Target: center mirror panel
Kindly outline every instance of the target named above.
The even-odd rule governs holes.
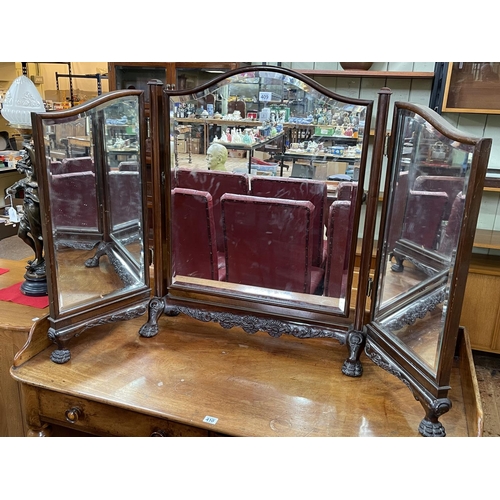
[[[355,247],[357,243],[359,218],[364,178],[373,102],[345,98],[293,75],[275,70],[258,70],[232,74],[184,94],[169,91],[171,153],[172,267],[174,284],[209,287],[217,293],[237,293],[253,300],[284,301],[307,307],[321,309],[340,315],[348,315],[353,278]]]
[[[445,136],[423,117],[411,110],[399,109],[396,136],[402,139],[395,144],[392,169],[393,177],[386,226],[375,315],[375,320],[399,345],[416,355],[435,375],[440,354],[447,311],[447,302],[455,265],[455,258],[463,219],[473,150],[473,146]]]

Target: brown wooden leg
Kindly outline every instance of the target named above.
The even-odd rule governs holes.
[[[52,434],[50,425],[41,421],[40,419],[39,406],[39,400],[37,391],[34,387],[23,384],[21,386],[21,392],[23,400],[25,413],[25,418],[27,426],[26,437],[50,437]]]
[[[362,332],[351,330],[347,336],[347,343],[349,350],[349,356],[347,360],[345,360],[342,369],[342,374],[353,377],[361,377],[363,370],[360,360],[360,356],[365,344],[365,337]]]
[[[422,397],[419,399],[426,412],[426,415],[419,425],[419,433],[425,437],[446,437],[445,427],[438,421],[439,417],[450,410],[452,405],[451,401],[448,398],[430,399]]]
[[[148,321],[140,328],[139,332],[140,336],[148,338],[153,337],[158,333],[158,320],[165,310],[166,305],[165,298],[155,297],[150,300],[148,307]]]
[[[425,411],[426,415],[419,425],[418,432],[425,437],[442,437],[446,436],[445,428],[438,420],[439,417],[450,410],[452,405],[451,401],[447,398],[436,398],[420,384],[403,372],[400,367],[379,348],[372,344],[369,338],[366,343],[365,352],[368,357],[376,364],[398,378],[409,388],[416,400],[420,402]]]
[[[53,328],[49,328],[48,332],[48,336],[51,341],[57,344],[57,348],[52,352],[50,357],[53,362],[59,364],[63,364],[71,359],[71,354],[70,350],[66,348],[66,341],[61,340],[56,334],[55,330]]]
[[[27,437],[52,437],[52,430],[50,425],[48,424],[44,424],[41,428],[37,429],[33,428],[28,428],[27,435]]]

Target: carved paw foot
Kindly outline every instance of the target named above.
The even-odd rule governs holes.
[[[395,263],[391,265],[391,269],[394,273],[395,272],[399,273],[404,271],[404,267],[403,262],[404,264],[404,259],[401,259],[401,258],[394,255],[394,257]]]
[[[153,337],[157,334],[159,329],[157,323],[148,323],[150,322],[146,323],[141,327],[139,331],[139,335],[142,337],[149,338]]]
[[[99,263],[99,257],[94,256],[86,260],[84,264],[85,264],[85,266],[89,268],[98,267]]]
[[[421,422],[418,429],[420,434],[425,437],[445,437],[446,435],[445,428],[439,421],[433,422],[425,418]]]
[[[342,368],[342,373],[347,376],[354,377],[359,377],[363,374],[363,369],[362,365],[360,361],[352,361],[348,359],[344,361]]]
[[[343,362],[342,373],[347,376],[354,377],[361,377],[363,370],[360,360],[360,355],[365,344],[365,335],[361,332],[352,330],[347,334],[346,342],[349,349],[349,357]]]
[[[85,266],[90,268],[99,266],[99,262],[101,257],[106,254],[108,249],[110,245],[106,243],[102,242],[98,245],[95,255],[85,261]]]
[[[70,360],[71,356],[70,350],[68,349],[57,349],[52,352],[50,357],[53,362],[59,364],[63,364]]]
[[[159,329],[158,324],[158,320],[165,310],[166,304],[164,298],[155,297],[150,300],[148,307],[148,320],[139,330],[140,336],[148,338],[153,337],[158,333]]]

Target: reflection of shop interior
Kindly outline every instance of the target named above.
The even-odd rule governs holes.
[[[346,136],[330,137],[322,135],[330,132],[332,128],[311,126],[284,126],[279,133],[275,131],[257,142],[244,139],[257,134],[261,123],[237,122],[218,120],[201,120],[192,119],[179,121],[190,125],[190,130],[177,135],[176,147],[178,152],[204,156],[209,145],[215,141],[220,143],[228,149],[229,159],[245,159],[248,166],[247,171],[257,175],[273,175],[326,180],[338,174],[355,176],[355,166],[359,163],[360,155],[357,138]],[[297,143],[299,134],[306,139]]]

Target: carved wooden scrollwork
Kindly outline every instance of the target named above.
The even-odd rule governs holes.
[[[378,366],[395,376],[400,380],[412,391],[412,386],[401,370],[393,363],[385,357],[382,356],[380,351],[372,344],[367,339],[365,347],[365,354]]]
[[[385,323],[385,327],[392,331],[396,331],[407,325],[412,325],[419,319],[424,318],[427,313],[433,310],[441,303],[443,303],[448,295],[444,287],[443,286],[430,294],[420,299],[406,309],[397,317]]]
[[[342,344],[346,343],[346,333],[330,329],[321,328],[302,324],[287,322],[272,318],[266,318],[250,315],[241,315],[228,312],[211,311],[202,309],[175,305],[168,305],[164,299],[156,297],[150,301],[149,306],[148,322],[143,325],[139,332],[142,337],[151,337],[157,334],[158,330],[157,322],[162,313],[174,316],[181,313],[203,322],[215,322],[219,324],[225,329],[230,329],[234,327],[241,327],[246,333],[253,334],[262,331],[276,338],[284,334],[293,336],[297,338],[334,338]]]

